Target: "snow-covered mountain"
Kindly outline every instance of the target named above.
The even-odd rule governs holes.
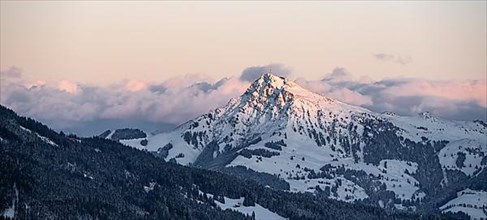
[[[270,179],[285,181],[290,185],[284,189],[299,192],[309,192],[343,201],[373,204],[389,209],[438,211],[440,206],[453,199],[458,191],[468,188],[482,192],[487,190],[487,125],[481,121],[468,122],[442,120],[425,113],[412,117],[399,116],[392,113],[377,113],[311,92],[284,78],[270,74],[265,74],[252,83],[242,96],[230,100],[226,106],[219,108],[181,125],[173,131],[136,139],[120,140],[120,142],[141,149],[152,151],[166,160],[189,165],[239,174],[244,171],[255,176],[266,174],[266,178],[253,179],[272,186]],[[487,207],[486,203],[478,206]]]

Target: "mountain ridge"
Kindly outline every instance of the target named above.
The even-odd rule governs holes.
[[[238,98],[231,99],[226,106],[211,111],[185,123],[172,131],[148,137],[148,145],[141,147],[136,141],[120,141],[136,148],[157,152],[162,158],[183,164],[226,172],[237,167],[244,167],[252,172],[269,174],[279,180],[284,180],[290,185],[288,190],[295,192],[309,192],[348,202],[371,204],[393,210],[424,211],[440,211],[438,203],[447,203],[446,199],[455,195],[458,189],[465,189],[479,181],[484,181],[487,164],[487,126],[477,122],[450,121],[437,118],[428,113],[410,117],[386,113],[376,113],[364,108],[351,105],[308,91],[290,80],[270,74],[264,74],[252,83],[246,91]],[[477,190],[487,190],[484,186]]]

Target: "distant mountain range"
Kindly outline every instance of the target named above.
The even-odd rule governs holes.
[[[284,78],[270,74],[265,74],[252,83],[243,95],[238,98],[230,100],[226,106],[219,108],[185,123],[170,132],[148,135],[138,130],[120,130],[107,132],[103,136],[136,148],[149,151],[166,161],[233,174],[242,178],[255,180],[265,186],[292,192],[309,192],[317,196],[353,203],[373,205],[392,211],[398,210],[423,213],[452,212],[463,212],[474,218],[487,218],[487,204],[484,198],[487,190],[487,124],[481,120],[471,122],[442,120],[426,112],[413,117],[400,116],[389,112],[377,113],[311,92]],[[468,192],[469,199],[463,199],[459,192]],[[123,138],[116,137],[122,133]]]

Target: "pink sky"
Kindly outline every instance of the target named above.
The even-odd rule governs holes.
[[[25,76],[33,80],[63,80],[99,84],[107,84],[121,79],[153,81],[158,81],[185,74],[203,74],[216,78],[227,76],[238,76],[243,69],[249,66],[273,63],[283,63],[292,68],[296,77],[318,79],[334,67],[342,66],[355,73],[378,79],[401,76],[431,79],[486,79],[486,54],[487,22],[485,1],[411,2],[406,1],[382,2],[179,2],[53,1],[1,1],[0,69],[4,70],[14,66],[22,68]]]

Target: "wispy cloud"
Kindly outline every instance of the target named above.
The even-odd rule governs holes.
[[[379,60],[387,61],[394,60],[395,56],[391,54],[379,53],[378,54],[374,54],[374,57]]]
[[[379,53],[377,54],[373,54],[373,55],[377,60],[381,61],[394,62],[399,64],[404,65],[408,64],[412,62],[412,60],[411,56],[407,55],[398,55],[383,53]]]

